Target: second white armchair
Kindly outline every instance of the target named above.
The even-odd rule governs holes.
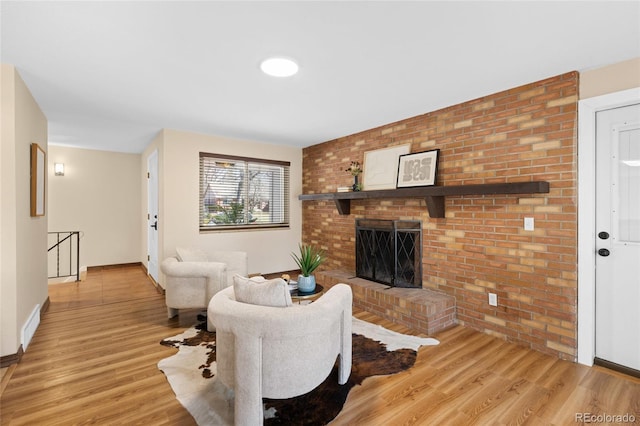
[[[176,248],[176,257],[169,257],[162,262],[161,269],[165,276],[165,295],[168,315],[169,319],[178,315],[179,309],[206,308],[214,294],[233,284],[232,277],[236,274],[247,276],[247,253],[239,251],[216,251],[206,252],[196,249]]]

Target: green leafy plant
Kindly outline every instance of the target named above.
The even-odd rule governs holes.
[[[241,203],[230,203],[229,205],[224,207],[216,206],[214,210],[216,213],[209,213],[209,220],[216,224],[222,225],[233,224],[240,224],[245,223],[244,205]],[[249,215],[248,223],[254,223],[257,219]]]
[[[300,269],[303,276],[308,277],[326,260],[326,253],[322,250],[314,246],[299,244],[300,254],[292,253],[291,254],[296,263]]]

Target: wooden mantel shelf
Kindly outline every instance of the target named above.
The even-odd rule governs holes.
[[[325,193],[315,194],[299,194],[299,200],[334,200],[339,214],[344,215],[350,215],[350,201],[361,199],[417,198],[424,198],[430,217],[435,218],[445,218],[444,197],[449,196],[481,195],[549,193],[549,183],[545,181],[526,182],[483,184],[448,186],[435,186],[352,192]]]

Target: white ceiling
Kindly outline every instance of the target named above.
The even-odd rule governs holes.
[[[640,2],[550,2],[441,2],[291,1],[287,2],[141,1],[115,2],[1,1],[1,62],[15,65],[49,120],[49,143],[103,150],[140,153],[161,127],[305,147],[574,70],[580,71],[640,56]],[[296,58],[301,72],[289,79],[269,78],[258,69],[260,61],[273,54]]]

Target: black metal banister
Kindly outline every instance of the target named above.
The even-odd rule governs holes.
[[[75,270],[76,281],[80,281],[80,231],[62,231],[58,232],[48,232],[49,235],[56,235],[56,243],[48,249],[48,253],[55,248],[56,250],[56,276],[50,276],[47,278],[55,278],[73,276],[71,273],[73,265],[73,242],[72,237],[76,236],[76,272]],[[69,239],[69,275],[60,275],[60,245]],[[61,241],[60,236],[61,234],[68,234]]]
[[[50,251],[55,248],[57,247],[65,241],[70,238],[76,233],[79,231],[65,231],[63,232],[50,232],[47,234],[57,234],[59,239],[59,235],[63,233],[70,233],[66,237],[61,240],[57,241],[54,245],[49,248],[48,251]]]

